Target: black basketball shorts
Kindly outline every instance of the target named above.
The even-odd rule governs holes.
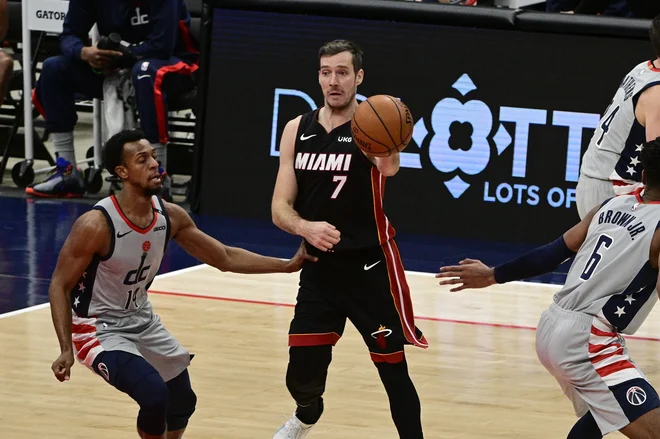
[[[347,318],[353,323],[362,336],[369,349],[373,361],[395,363],[403,361],[403,348],[406,343],[427,349],[428,344],[421,332],[415,325],[410,293],[399,253],[395,241],[391,240],[381,246],[362,250],[322,254],[317,262],[305,262],[300,277],[300,284],[294,316],[289,329],[289,346],[304,346],[335,345],[343,333]]]

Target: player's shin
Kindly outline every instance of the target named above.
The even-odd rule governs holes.
[[[397,363],[375,363],[389,399],[392,417],[398,431],[400,438],[413,439],[422,439],[423,435],[421,421],[421,405],[417,392],[408,372],[407,363],[405,359],[401,362]]]

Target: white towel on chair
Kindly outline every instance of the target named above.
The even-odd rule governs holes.
[[[106,76],[103,85],[103,112],[107,130],[107,138],[125,129],[133,129],[136,127],[135,112],[135,92],[133,87],[130,69],[124,69],[114,75]]]

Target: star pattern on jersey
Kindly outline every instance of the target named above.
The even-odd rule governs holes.
[[[630,166],[636,166],[640,164],[641,163],[639,159],[638,158],[639,156],[631,158]]]
[[[630,304],[632,304],[632,302],[637,300],[638,299],[634,299],[632,294],[629,295],[628,294],[624,300]]]
[[[625,306],[623,307],[616,306],[617,310],[617,311],[613,313],[615,314],[619,317],[626,314],[625,311]]]
[[[86,279],[87,272],[86,271],[82,274],[82,278],[85,279]]]
[[[84,292],[86,288],[86,287],[83,282],[80,282],[78,285],[78,287],[79,291]]]
[[[77,307],[80,303],[79,296],[75,297],[73,305],[75,306],[73,307]]]
[[[628,166],[627,169],[626,173],[630,174],[631,176],[635,174],[637,171],[632,167]]]
[[[644,147],[643,142],[642,144],[636,145],[636,150],[634,151],[639,152],[641,152],[642,151]]]

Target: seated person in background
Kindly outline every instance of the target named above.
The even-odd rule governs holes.
[[[11,56],[0,49],[0,106],[3,103],[8,91],[9,84],[13,70],[13,64],[14,62]],[[7,0],[0,0],[0,41],[4,41],[7,35],[8,27],[8,13]]]
[[[42,71],[33,94],[33,103],[45,120],[47,129],[51,133],[57,157],[57,170],[46,181],[27,187],[26,192],[34,196],[51,197],[79,197],[85,193],[85,183],[76,165],[73,136],[73,131],[76,124],[75,95],[81,94],[89,98],[102,98],[105,75],[114,73],[118,67],[132,67],[132,78],[142,131],[155,147],[163,176],[163,198],[171,200],[171,180],[166,174],[167,114],[166,95],[183,93],[195,87],[192,74],[198,67],[198,51],[189,30],[190,16],[183,0],[71,0],[60,38],[62,55],[49,58],[43,63]],[[131,44],[122,51],[104,50],[87,45],[89,33],[96,22],[100,36],[108,36],[112,33],[120,34],[122,40]]]

